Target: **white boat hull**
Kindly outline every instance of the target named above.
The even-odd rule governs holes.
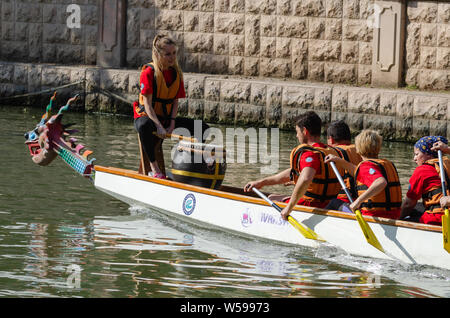
[[[247,236],[251,236],[290,244],[314,247],[319,247],[320,242],[304,238],[300,233],[287,222],[283,220],[278,212],[261,199],[188,185],[166,180],[159,180],[138,174],[132,171],[110,168],[96,167],[95,186],[100,190],[130,205],[154,208],[166,213],[197,223],[220,228]],[[368,244],[354,216],[347,213],[297,206],[291,215],[297,220],[312,229],[329,243],[338,247],[351,254],[363,256],[388,259],[392,257],[405,263],[427,265],[450,269],[450,254],[444,251],[440,227],[414,224],[408,222],[366,217],[368,223],[388,255]]]

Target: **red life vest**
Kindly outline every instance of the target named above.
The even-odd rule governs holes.
[[[339,155],[337,151],[330,147],[323,148],[321,147],[314,147],[306,144],[302,144],[293,149],[290,156],[291,170],[291,179],[296,183],[301,172],[300,169],[300,163],[301,155],[306,151],[318,153],[320,158],[320,172],[317,172],[302,199],[313,202],[326,202],[336,197],[341,188],[338,180],[330,164],[325,164],[324,159],[328,154]],[[343,169],[338,167],[340,174],[343,175]]]
[[[442,186],[435,186],[431,188],[426,192],[422,194],[423,203],[425,207],[426,213],[444,213],[444,211],[440,205],[440,200],[442,196]],[[449,184],[450,168],[450,161],[447,157],[443,156],[443,162],[446,182],[447,186]],[[431,159],[423,163],[434,167],[440,177],[440,170],[439,161],[436,157],[436,159]],[[449,195],[449,192],[447,188],[447,195]]]
[[[155,68],[153,63],[148,63],[143,66],[141,70],[141,75],[148,67],[152,68],[154,76],[153,81],[152,106],[154,109],[157,116],[164,119],[170,119],[172,110],[173,104],[180,88],[181,81],[181,77],[175,68],[171,68],[175,75],[175,79],[168,87],[165,81],[163,73]],[[143,95],[139,93],[139,103],[134,103],[134,111],[137,116],[148,116],[145,111],[144,104]]]
[[[394,164],[388,160],[384,159],[369,159],[360,163],[357,168],[354,177],[356,181],[356,188],[358,192],[358,196],[361,196],[368,188],[365,184],[361,183],[358,179],[361,164],[368,161],[377,165],[387,182],[385,189],[376,195],[370,198],[361,204],[361,210],[367,211],[371,215],[385,215],[387,211],[393,211],[397,212],[401,206],[402,200],[401,186],[398,174]]]

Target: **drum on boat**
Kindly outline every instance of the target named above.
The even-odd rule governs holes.
[[[172,155],[172,171],[173,180],[179,182],[214,189],[219,189],[225,176],[226,168],[226,153],[223,146],[202,143],[198,143],[187,141],[180,141],[176,146],[173,154]]]

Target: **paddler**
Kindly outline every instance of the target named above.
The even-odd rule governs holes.
[[[156,178],[164,179],[166,178],[163,167],[159,166],[164,164],[164,159],[161,154],[161,145],[164,138],[166,138],[166,134],[171,134],[175,128],[182,127],[187,128],[190,133],[190,137],[194,135],[194,124],[198,124],[201,135],[199,141],[204,139],[203,133],[209,127],[205,123],[186,118],[177,117],[179,104],[178,99],[186,97],[182,71],[178,64],[177,57],[177,46],[174,40],[165,35],[156,35],[153,42],[152,53],[152,62],[145,64],[142,68],[140,76],[140,89],[139,102],[133,103],[134,119],[134,125],[139,135],[139,139],[141,147],[141,172],[147,173],[144,162],[148,160],[151,171],[151,175]],[[157,154],[155,150],[159,151],[161,159],[157,161]]]
[[[337,156],[331,155],[326,158],[325,162],[333,161],[353,175],[356,182],[357,192],[357,197],[349,207],[355,212],[358,208],[363,215],[367,215],[394,219],[398,219],[400,215],[400,208],[402,200],[401,193],[401,188],[397,171],[394,164],[390,160],[378,158],[382,143],[382,138],[376,131],[370,130],[363,130],[355,139],[356,152],[360,154],[363,160],[356,166],[349,162]]]
[[[357,153],[355,145],[351,143],[351,132],[349,126],[342,120],[338,120],[330,123],[329,127],[327,129],[327,141],[328,145],[336,149],[339,153],[341,158],[342,158],[356,166],[362,161],[361,156]],[[325,209],[339,210],[349,212],[351,212],[348,207],[350,202],[343,188],[339,193],[336,199],[332,199]],[[347,188],[348,188],[353,200],[357,198],[357,192],[353,176],[346,170],[343,176],[342,176],[345,182]]]
[[[291,166],[275,175],[247,183],[244,188],[244,192],[249,192],[254,187],[259,189],[265,186],[280,184],[285,184],[290,181],[294,181],[295,185],[291,196],[279,195],[271,195],[270,199],[289,203],[281,213],[285,221],[296,204],[314,207],[324,208],[328,204],[331,199],[336,197],[340,189],[339,183],[330,165],[324,163],[325,157],[330,154],[339,155],[336,150],[326,145],[320,141],[322,122],[319,116],[314,111],[308,111],[298,117],[295,127],[299,146],[295,147],[291,152],[290,160]]]
[[[439,163],[437,150],[441,150],[445,153],[449,153],[448,143],[447,139],[441,136],[426,136],[419,139],[414,146],[414,155],[413,159],[417,165],[409,180],[409,187],[401,207],[401,219],[428,224],[441,225],[441,220],[444,212],[441,206],[446,206],[448,197],[444,197],[442,192]],[[443,160],[447,181],[450,171],[450,160],[444,156]],[[422,199],[424,209],[417,209],[417,202]]]

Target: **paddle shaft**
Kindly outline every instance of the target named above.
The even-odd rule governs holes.
[[[252,190],[256,193],[263,199],[267,202],[279,212],[280,212],[281,214],[282,208],[276,204],[272,201],[270,199],[257,189],[253,187]]]
[[[188,141],[193,142],[198,142],[198,140],[196,138],[192,137],[188,137],[180,135],[174,134],[165,133],[167,134],[165,136],[168,138],[176,138],[176,139]],[[157,133],[155,132],[152,133],[155,135],[157,135]]]
[[[386,253],[373,232],[370,227],[364,219],[359,209],[355,211],[356,217],[356,218],[365,237],[369,244],[370,244],[384,253]],[[353,203],[353,200],[346,186],[344,181],[341,176],[334,162],[330,162],[332,168],[347,196],[350,202]]]
[[[352,202],[353,204],[353,200],[348,188],[346,186],[344,181],[342,177],[337,169],[337,168],[334,162],[330,162],[330,163],[335,174],[336,175],[341,186],[344,190],[351,204]]]
[[[289,215],[287,218],[289,223],[301,233],[305,238],[320,241],[326,241],[320,237],[311,229],[303,225],[296,220],[291,216]],[[273,207],[280,213],[282,212],[282,208],[277,205],[273,202],[270,199],[257,189],[253,187],[252,190],[259,196],[263,199]]]
[[[444,248],[449,254],[450,252],[450,246],[448,238],[450,230],[450,222],[449,211],[448,207],[445,207],[444,214],[442,217],[442,226],[443,242]],[[438,150],[439,166],[440,170],[440,174],[442,189],[443,196],[446,196],[446,185],[445,172],[443,162],[442,154],[441,150]]]
[[[443,162],[442,154],[441,150],[438,150],[438,154],[440,173],[441,183],[443,196],[446,196],[446,189],[445,172]]]

